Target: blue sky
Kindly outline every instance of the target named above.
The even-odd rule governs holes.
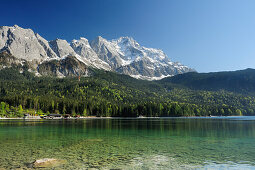
[[[195,69],[199,72],[206,72],[235,70],[249,68],[255,68],[255,0],[72,0],[68,1],[60,0],[0,0],[1,8],[0,25],[12,25],[16,24],[23,27],[32,29],[48,40],[59,38],[68,40],[77,39],[82,36],[91,40],[100,35],[107,39],[113,39],[122,36],[131,36],[141,44],[147,47],[160,48],[174,61],[178,61]]]

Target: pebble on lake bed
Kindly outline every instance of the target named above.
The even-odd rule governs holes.
[[[61,160],[52,158],[45,158],[43,159],[39,159],[34,162],[33,165],[34,168],[50,168],[59,166],[65,164],[66,162],[65,160]]]

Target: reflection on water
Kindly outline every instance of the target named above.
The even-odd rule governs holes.
[[[54,121],[50,120],[29,121],[17,120],[0,120],[0,168],[22,168],[37,159],[44,158],[55,158],[67,160],[67,164],[57,167],[60,169],[81,168],[79,169],[94,168],[146,169],[163,169],[172,168],[177,169],[222,168],[251,169],[255,168],[255,117],[241,117],[219,118],[173,118],[151,119],[96,119],[74,120],[58,120]]]

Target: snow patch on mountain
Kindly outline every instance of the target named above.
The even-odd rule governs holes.
[[[17,58],[16,63],[20,60],[29,61],[31,67],[36,68],[40,65],[43,65],[45,73],[49,73],[51,67],[52,68],[56,69],[53,75],[61,75],[78,74],[79,68],[83,68],[82,73],[85,73],[84,67],[93,67],[98,69],[102,69],[110,71],[115,71],[122,74],[126,74],[139,79],[155,80],[187,72],[194,71],[194,70],[177,62],[172,62],[166,54],[160,49],[149,48],[142,46],[131,37],[121,37],[117,39],[107,40],[100,36],[89,42],[86,38],[82,37],[78,40],[74,40],[69,43],[65,40],[59,39],[48,41],[30,29],[25,29],[15,25],[11,27],[5,26],[0,27],[0,52],[6,51]],[[76,68],[73,63],[80,64]],[[55,65],[54,61],[61,65]],[[61,72],[64,67],[65,71]],[[66,62],[73,62],[69,64]]]
[[[83,37],[81,37],[80,40],[73,40],[70,45],[79,56],[84,60],[89,63],[90,66],[95,67],[99,69],[111,70],[111,68],[108,63],[107,63],[99,58],[98,56],[91,47],[87,39]]]

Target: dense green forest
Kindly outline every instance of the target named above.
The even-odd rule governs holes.
[[[215,91],[224,89],[225,90],[237,93],[240,93],[248,95],[255,95],[255,69],[244,69],[246,70],[230,71],[222,72],[202,73],[192,72],[184,74],[180,74],[173,77],[169,77],[158,81],[162,84],[174,83],[175,84],[182,85],[183,87],[187,87],[191,89],[198,90],[206,90]]]
[[[220,81],[212,86],[216,88],[211,88],[210,81],[216,81],[215,79],[196,73],[189,73],[157,81],[152,81],[138,80],[125,75],[116,74],[116,73],[97,70],[93,70],[93,75],[89,77],[81,77],[80,81],[75,77],[60,78],[50,77],[37,77],[27,71],[20,72],[14,68],[8,68],[0,70],[0,117],[21,117],[26,113],[30,113],[44,114],[55,113],[85,116],[111,116],[115,117],[160,116],[186,116],[233,115],[252,115],[255,111],[255,97],[247,92],[254,90],[255,85],[239,84],[236,92],[234,89],[236,83],[229,87]],[[204,81],[200,88],[196,81]],[[188,75],[192,74],[191,79]],[[228,81],[237,81],[231,79]],[[250,77],[254,77],[253,73]]]

